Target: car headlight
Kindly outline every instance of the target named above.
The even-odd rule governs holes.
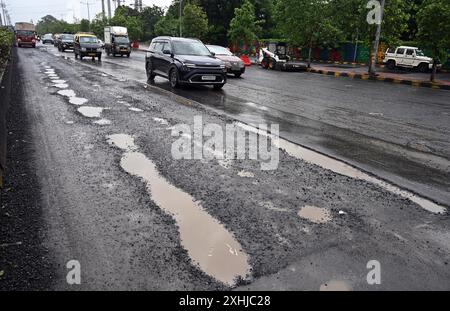
[[[232,66],[231,62],[227,61],[224,62],[226,68],[231,68]]]
[[[245,66],[244,62],[240,61],[242,62],[239,62],[239,67],[241,68],[245,67]]]
[[[225,69],[226,67],[226,65],[225,64],[221,64],[220,67],[221,69]]]
[[[85,52],[86,50],[87,49],[83,47],[82,46],[81,51]]]

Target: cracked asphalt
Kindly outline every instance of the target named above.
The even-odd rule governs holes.
[[[448,212],[436,215],[409,200],[371,183],[339,174],[280,150],[279,167],[273,171],[261,171],[259,161],[237,160],[224,164],[217,160],[175,160],[171,155],[172,142],[171,128],[178,124],[193,124],[194,116],[202,116],[204,123],[220,124],[271,122],[279,123],[282,138],[344,161],[382,179],[408,189],[448,208],[449,198],[449,92],[302,73],[281,73],[252,68],[240,79],[231,79],[221,93],[205,88],[186,88],[170,93],[167,82],[159,79],[152,85],[146,85],[142,52],[135,52],[130,59],[106,57],[102,62],[76,61],[71,53],[59,53],[52,46],[40,46],[36,49],[18,49],[16,83],[20,86],[13,95],[15,103],[9,115],[13,142],[10,147],[10,177],[7,182],[0,213],[1,230],[0,289],[115,290],[315,290],[337,283],[353,290],[450,290],[450,221]],[[206,273],[191,257],[180,236],[180,229],[173,216],[156,203],[143,180],[126,172],[122,167],[123,151],[109,144],[107,137],[116,134],[130,135],[139,149],[154,165],[162,178],[189,195],[214,219],[233,235],[248,258],[249,274],[231,286]],[[305,205],[327,210],[329,219],[321,223],[300,217],[298,212]],[[81,263],[81,285],[68,285],[66,262],[75,259]],[[381,285],[368,285],[366,278],[369,260],[378,260],[381,266]],[[83,107],[104,107],[99,118],[88,118],[77,110]],[[22,154],[25,163],[14,163],[15,149],[22,139],[30,143]],[[65,89],[74,91],[77,97],[88,100],[81,106],[71,104],[68,97],[57,92]],[[50,81],[47,65],[69,86],[59,89]],[[34,178],[22,177],[21,168],[33,174]],[[21,215],[33,203],[33,214]],[[103,125],[93,123],[101,119],[111,121]],[[10,246],[20,239],[21,245]]]

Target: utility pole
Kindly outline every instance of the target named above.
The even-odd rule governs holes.
[[[108,19],[111,20],[111,0],[107,0],[108,15]]]
[[[106,0],[102,0],[102,18],[104,21],[106,17],[105,12],[105,3],[104,1]]]
[[[88,20],[91,21],[90,16],[90,6],[94,4],[95,3],[84,2],[80,1],[81,4],[85,4],[87,7],[88,16]]]
[[[3,26],[1,14],[0,15],[0,26]]]
[[[179,22],[180,26],[179,24],[180,28],[180,39],[182,36],[182,6],[183,0],[179,0]]]
[[[0,4],[2,8],[3,17],[3,21],[6,27],[7,20],[6,17],[6,12],[5,14],[6,7],[3,0],[1,0]]]
[[[381,30],[384,12],[385,2],[385,0],[381,0],[380,13],[380,17],[376,32],[375,39],[373,45],[373,51],[371,57],[369,71],[369,75],[373,75],[372,76],[376,74],[376,66],[378,55],[379,42],[381,33]]]

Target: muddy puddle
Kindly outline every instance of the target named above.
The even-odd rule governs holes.
[[[170,182],[160,175],[154,163],[143,154],[137,151],[137,148],[132,137],[127,135],[120,134],[107,137],[109,143],[125,151],[120,163],[121,167],[129,174],[142,178],[145,182],[152,200],[162,209],[174,217],[178,225],[182,244],[195,264],[202,270],[209,275],[222,282],[231,286],[235,283],[237,277],[245,278],[250,272],[247,255],[241,249],[241,245],[227,229],[204,210],[199,202],[187,193],[171,184]]]
[[[244,178],[253,178],[255,177],[253,173],[251,172],[243,171],[239,171],[237,175]]]
[[[332,171],[336,173],[356,179],[363,180],[376,185],[387,191],[408,199],[430,212],[439,214],[444,214],[447,209],[443,206],[435,203],[430,200],[398,187],[380,179],[370,175],[362,171],[343,162],[295,144],[281,138],[278,138],[278,147],[286,151],[289,155]],[[258,134],[271,137],[271,135],[265,131],[257,129],[254,127],[238,122],[237,121],[236,125],[248,131],[257,132]]]
[[[345,281],[339,280],[331,280],[321,285],[319,290],[322,291],[351,291],[352,289],[349,283]]]
[[[143,112],[143,110],[138,108],[132,107],[128,108],[130,111],[137,112]]]
[[[67,85],[69,84],[62,83],[58,83],[60,84],[55,84],[53,85],[54,87],[62,89],[70,87]]]
[[[328,209],[319,207],[306,205],[306,206],[301,207],[298,213],[298,214],[301,218],[306,219],[314,223],[319,224],[326,223],[330,221],[332,219],[330,211]]]
[[[111,123],[111,121],[107,119],[99,119],[101,120],[97,120],[93,122],[94,124],[101,125],[110,125]]]
[[[80,106],[83,105],[89,101],[87,99],[74,96],[75,97],[70,97],[69,102],[71,104]]]
[[[105,108],[101,107],[96,107],[84,106],[77,109],[83,116],[90,118],[100,118],[101,116],[101,114]]]
[[[75,97],[76,95],[74,91],[72,90],[61,90],[57,92],[60,95],[67,97]]]

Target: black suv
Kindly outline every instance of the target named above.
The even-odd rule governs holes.
[[[74,49],[74,35],[70,34],[61,34],[57,42],[57,46],[59,51],[63,52],[67,49]]]
[[[169,79],[171,87],[175,88],[182,84],[199,85],[213,85],[215,89],[220,89],[226,84],[226,68],[224,63],[216,58],[200,40],[175,37],[156,37],[151,43],[146,55],[146,67],[147,77],[149,81],[153,80],[156,75]]]

